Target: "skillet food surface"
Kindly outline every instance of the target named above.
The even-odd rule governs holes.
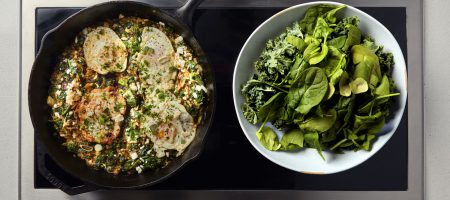
[[[87,165],[95,169],[101,169],[113,174],[125,173],[123,174],[140,173],[145,170],[158,170],[182,154],[195,137],[197,126],[201,123],[205,105],[209,95],[205,87],[202,70],[193,51],[175,31],[164,23],[141,18],[120,15],[116,18],[108,19],[93,26],[87,27],[76,36],[73,42],[62,53],[51,77],[51,84],[48,94],[47,104],[51,107],[51,123],[66,150],[86,161]]]

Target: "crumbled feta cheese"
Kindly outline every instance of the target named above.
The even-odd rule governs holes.
[[[156,156],[159,158],[166,156],[165,155],[164,149],[160,149],[159,147],[155,146],[154,147],[156,152]]]
[[[101,144],[96,144],[94,147],[95,151],[98,152],[102,151],[103,148]]]
[[[138,115],[137,111],[135,110],[137,109],[131,109],[130,112],[130,116],[133,117],[137,117]]]
[[[194,98],[197,98],[198,96],[196,92],[193,92],[192,94]]]
[[[174,40],[176,44],[177,44],[183,41],[183,38],[181,36],[177,36],[179,37],[175,38],[175,40]]]
[[[203,90],[206,94],[207,90],[203,85],[196,85],[195,88],[195,90],[199,91]]]
[[[184,51],[186,47],[184,46],[179,46],[178,48],[177,46],[176,53],[178,54],[182,54]]]
[[[89,110],[87,112],[87,116],[89,117],[93,115],[95,113],[93,111]]]
[[[138,89],[135,83],[131,83],[130,85],[130,89],[134,91],[136,91]]]
[[[157,23],[161,25],[161,26],[165,26],[165,24],[164,23],[160,21],[160,22]]]
[[[141,166],[137,166],[136,169],[136,170],[139,174],[142,173],[143,170]]]
[[[130,155],[131,159],[135,160],[138,156],[136,152],[131,152]]]
[[[78,92],[77,91],[78,89],[73,90],[73,88],[75,88],[80,84],[77,81],[77,79],[74,79],[72,82],[67,85],[66,94],[66,103],[70,105],[73,105],[74,101],[77,99],[77,96]]]
[[[116,122],[120,122],[124,120],[124,119],[123,115],[119,114],[112,117],[112,119]]]

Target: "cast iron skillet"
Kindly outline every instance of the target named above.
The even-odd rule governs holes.
[[[28,90],[28,99],[31,118],[34,128],[35,136],[43,149],[59,166],[73,176],[83,181],[84,185],[76,187],[69,186],[46,169],[43,154],[38,155],[39,162],[38,167],[41,174],[54,185],[69,194],[77,194],[97,189],[124,189],[141,188],[155,184],[169,177],[187,163],[198,156],[203,146],[203,141],[212,121],[215,101],[213,74],[204,53],[189,27],[194,9],[200,4],[201,0],[191,0],[172,14],[147,4],[135,2],[116,1],[99,4],[84,9],[71,16],[54,29],[50,31],[43,37],[41,45],[31,71]],[[115,176],[107,173],[102,170],[94,170],[88,167],[82,159],[75,158],[62,147],[61,142],[54,134],[54,130],[48,121],[50,116],[50,108],[46,102],[50,81],[50,77],[57,62],[58,57],[69,44],[74,41],[75,36],[85,27],[96,24],[106,18],[115,18],[120,14],[127,16],[135,16],[163,22],[168,26],[173,27],[176,32],[183,36],[184,40],[193,50],[204,70],[205,83],[208,89],[209,97],[202,123],[198,127],[196,137],[186,150],[183,155],[171,162],[168,166],[155,172],[149,171],[134,175],[119,175]]]

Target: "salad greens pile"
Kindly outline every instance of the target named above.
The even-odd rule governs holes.
[[[259,58],[254,64],[257,72],[249,81],[242,86],[242,93],[246,100],[242,107],[245,118],[252,124],[262,123],[256,134],[261,144],[269,150],[296,150],[306,147],[316,149],[323,159],[322,150],[331,150],[339,154],[344,150],[370,150],[371,144],[384,125],[393,96],[397,96],[391,75],[394,62],[392,54],[383,52],[383,46],[377,46],[371,38],[362,35],[358,27],[359,20],[356,16],[337,19],[335,14],[346,6],[318,5],[307,10],[303,19],[295,23],[275,39],[268,41],[265,48]],[[267,126],[268,122],[280,130],[285,131],[280,140],[273,129]]]

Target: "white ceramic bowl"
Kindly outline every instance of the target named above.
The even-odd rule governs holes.
[[[233,77],[233,95],[236,113],[240,124],[246,136],[253,146],[264,156],[273,162],[279,165],[292,170],[304,173],[321,174],[327,174],[334,173],[346,170],[360,164],[369,158],[382,148],[385,143],[391,138],[398,126],[402,117],[405,107],[407,96],[407,75],[405,61],[401,50],[397,42],[391,33],[379,22],[369,15],[356,8],[349,6],[339,11],[337,17],[340,18],[347,16],[358,16],[360,20],[359,27],[363,35],[368,35],[372,37],[378,45],[384,45],[384,50],[393,53],[395,63],[392,76],[401,95],[396,98],[397,105],[395,109],[391,111],[390,116],[372,146],[371,151],[362,150],[355,152],[351,151],[347,151],[343,154],[334,154],[327,151],[323,153],[327,161],[322,160],[315,149],[304,149],[300,151],[293,152],[283,151],[269,151],[262,146],[256,136],[257,126],[250,124],[243,115],[241,107],[245,100],[240,91],[241,85],[248,81],[255,72],[253,64],[258,58],[265,46],[267,40],[275,38],[284,31],[287,26],[291,26],[293,22],[300,20],[308,8],[319,4],[343,5],[340,3],[323,1],[300,4],[283,10],[271,17],[259,26],[249,37],[241,50],[237,60]],[[281,138],[282,133],[277,131],[278,137]]]

